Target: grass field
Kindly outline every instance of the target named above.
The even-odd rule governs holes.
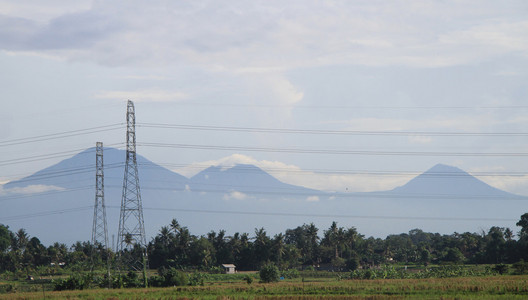
[[[194,286],[163,288],[129,289],[94,289],[78,291],[69,291],[55,292],[43,290],[38,291],[38,283],[34,292],[13,292],[0,294],[0,299],[147,299],[294,299],[441,299],[528,299],[528,276],[509,276],[468,277],[450,278],[408,279],[352,280],[325,280],[314,278],[305,280],[295,279],[269,284],[237,282],[208,282],[203,286]]]

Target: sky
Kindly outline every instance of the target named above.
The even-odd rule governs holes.
[[[189,177],[209,165],[255,164],[285,182],[328,191],[368,191],[391,190],[439,163],[460,167],[499,189],[528,196],[528,1],[138,1],[0,0],[0,183],[24,177],[95,145],[99,141],[109,147],[124,148],[126,100],[134,101],[136,110],[138,154]],[[20,139],[39,137],[40,141]]]

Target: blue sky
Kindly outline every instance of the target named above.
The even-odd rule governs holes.
[[[528,195],[528,176],[503,176],[526,174],[526,155],[481,156],[459,154],[498,153],[528,153],[527,135],[478,135],[474,133],[528,133],[528,3],[524,1],[129,1],[0,1],[0,142],[125,122],[126,99],[135,101],[138,123],[147,123],[221,127],[282,129],[280,133],[216,130],[199,130],[137,127],[138,152],[151,160],[189,176],[210,164],[254,163],[286,182],[333,191],[367,191],[392,189],[438,163],[453,165],[475,174],[488,183],[513,193]],[[47,159],[2,165],[0,181],[5,182],[28,175],[102,141],[107,146],[124,147],[124,130],[111,130],[47,141],[0,147],[3,162],[42,155]],[[141,143],[162,143],[215,146],[213,150],[177,147],[161,148],[148,146]],[[235,146],[243,148],[269,148],[275,151],[219,151],[216,146]],[[416,134],[350,135],[344,131],[377,132],[412,132]],[[276,152],[277,149],[329,150],[325,153]],[[366,151],[370,155],[334,154],[335,150]],[[413,152],[419,155],[375,155],[381,152]],[[311,130],[315,133],[285,133],[283,129]],[[434,133],[472,133],[468,135],[439,135]],[[49,153],[69,152],[50,158]],[[340,134],[320,134],[336,130]],[[433,151],[440,155],[422,155]]]

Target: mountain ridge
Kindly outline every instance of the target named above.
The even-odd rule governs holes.
[[[517,200],[521,197],[493,188],[460,169],[440,164],[417,176],[401,187],[386,192],[352,193],[324,192],[282,182],[257,166],[246,164],[230,166],[211,166],[189,178],[158,165],[139,155],[137,159],[147,235],[153,236],[174,218],[199,234],[204,234],[213,229],[222,229],[234,232],[245,232],[249,229],[265,227],[270,232],[278,232],[306,223],[315,223],[326,229],[330,220],[340,221],[342,225],[355,226],[363,233],[377,236],[420,228],[446,232],[460,230],[453,223],[432,222],[438,215],[464,219],[468,216],[485,216],[484,221],[474,220],[475,227],[493,225],[513,226],[518,213],[524,209],[524,201],[504,201]],[[0,212],[0,223],[6,223],[13,228],[24,228],[46,242],[89,240],[93,214],[88,205],[93,205],[94,199],[93,191],[95,178],[95,152],[92,148],[19,180],[4,184],[4,195],[0,197],[3,208]],[[125,151],[111,148],[104,148],[105,178],[105,199],[108,210],[108,225],[111,230],[117,230],[124,169]],[[487,191],[494,192],[488,197],[472,197],[469,192],[444,196],[447,188],[456,187],[450,180],[469,179],[469,185],[460,184],[461,188],[481,187],[477,195]],[[47,193],[21,194],[18,198],[14,190],[38,184],[60,187]],[[408,190],[422,183],[431,184],[440,179],[437,191],[429,186],[422,190]],[[496,224],[495,218],[512,221]],[[423,197],[425,191],[436,196]],[[41,212],[53,211],[49,215]]]
[[[429,194],[451,196],[500,197],[508,197],[519,196],[496,188],[486,183],[465,171],[457,167],[442,164],[438,164],[412,179],[404,185],[393,189],[389,191],[395,194]]]

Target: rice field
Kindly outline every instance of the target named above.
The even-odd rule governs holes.
[[[194,286],[163,288],[123,289],[93,289],[87,290],[54,292],[48,291],[20,292],[16,291],[0,295],[0,299],[148,299],[528,299],[528,276],[489,276],[487,277],[475,277],[408,279],[348,280],[320,281],[316,279],[303,281],[299,279],[269,284],[237,282],[210,282],[202,286]]]

